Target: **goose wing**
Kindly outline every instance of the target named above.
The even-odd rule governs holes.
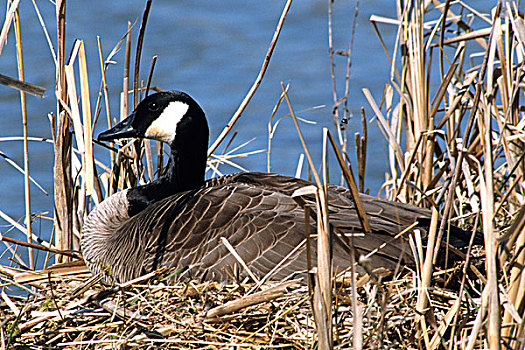
[[[361,201],[370,223],[372,234],[381,233],[392,236],[396,235],[402,230],[416,221],[420,222],[422,229],[426,226],[431,216],[430,210],[412,205],[384,200],[364,194],[360,194]],[[299,189],[313,184],[309,181],[271,173],[248,172],[230,175],[210,180],[208,186],[230,183],[242,183],[290,196]],[[331,225],[347,232],[362,232],[362,228],[358,218],[353,199],[349,190],[343,187],[328,184],[328,206]],[[311,196],[304,196],[303,199],[310,204],[315,204],[315,198]]]
[[[143,273],[151,271],[160,266],[187,268],[186,274],[191,277],[222,280],[229,279],[233,269],[239,262],[224,242],[225,238],[251,270],[259,278],[270,272],[276,266],[280,267],[272,273],[272,278],[279,279],[307,270],[306,251],[306,229],[303,208],[290,196],[295,190],[312,184],[306,181],[273,174],[244,173],[212,180],[203,188],[170,197],[149,207],[131,220],[142,223],[141,230],[145,232]],[[344,238],[335,241],[333,253],[336,269],[349,267],[348,243],[343,242],[352,236],[354,246],[360,254],[366,254],[383,245],[382,249],[372,256],[371,262],[374,267],[394,268],[407,247],[404,239],[392,240],[392,236],[414,221],[414,215],[407,215],[401,207],[399,214],[385,202],[365,198],[366,209],[370,211],[370,218],[374,233],[364,235],[348,193],[344,188],[331,186],[329,192],[329,209],[331,226]],[[310,219],[310,232],[315,232],[315,221]],[[315,258],[315,239],[311,244],[312,254]],[[314,202],[316,198],[305,198],[307,202]],[[241,267],[241,275],[247,275]]]
[[[304,216],[302,210],[292,198],[279,193],[243,184],[225,184],[204,189],[178,197],[175,201],[167,199],[155,205],[155,210],[146,210],[140,214],[155,217],[154,221],[160,222],[164,225],[151,225],[150,238],[146,242],[144,267],[148,272],[160,266],[180,268],[188,268],[186,274],[194,278],[203,278],[220,280],[229,279],[234,266],[240,264],[224,242],[225,238],[235,251],[250,268],[251,272],[261,277],[267,273],[304,240]],[[280,278],[287,271],[297,271],[306,269],[306,260],[303,266],[298,266],[297,256],[304,250],[300,248],[295,256],[290,257],[276,278]]]

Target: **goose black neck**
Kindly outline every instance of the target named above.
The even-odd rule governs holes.
[[[174,194],[199,188],[204,184],[207,155],[208,135],[208,126],[203,113],[201,118],[194,118],[190,124],[182,124],[177,127],[177,133],[175,139],[170,146],[171,150],[167,166],[163,175],[148,184],[130,189],[127,196],[129,203],[128,213],[132,216],[140,212],[150,205],[158,201]]]
[[[150,205],[158,201],[174,194],[198,188],[204,184],[205,162],[205,157],[203,164],[196,164],[195,159],[188,159],[188,157],[182,157],[176,152],[172,152],[166,169],[164,174],[157,179],[145,185],[136,187],[128,190],[128,195],[129,207],[128,212],[130,216],[136,215]]]

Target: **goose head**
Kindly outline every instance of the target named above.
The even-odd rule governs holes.
[[[161,141],[170,145],[171,150],[168,164],[164,173],[157,181],[153,181],[150,187],[138,189],[142,196],[159,197],[150,194],[155,192],[150,188],[158,186],[164,194],[193,189],[198,187],[204,183],[206,165],[209,130],[206,118],[202,109],[194,99],[184,92],[176,91],[164,91],[150,95],[140,102],[132,113],[125,119],[110,129],[100,134],[97,140],[104,141],[126,138],[143,138]],[[140,202],[151,203],[151,198]]]
[[[204,112],[195,100],[186,93],[178,91],[164,91],[150,95],[140,102],[134,111],[125,119],[110,129],[101,133],[98,137],[98,141],[109,141],[124,138],[143,138],[161,141],[166,143],[173,147],[182,146],[179,141],[186,141],[196,138],[195,142],[204,139],[205,147],[207,147],[208,133],[208,127]]]

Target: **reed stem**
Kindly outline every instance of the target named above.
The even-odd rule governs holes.
[[[66,33],[66,0],[56,0],[57,45],[56,88],[57,103],[56,134],[54,152],[55,156],[54,173],[55,205],[55,245],[58,250],[70,250],[72,247],[72,213],[73,213],[71,192],[72,188],[71,169],[71,136],[69,119],[66,114],[67,99],[67,91],[65,71],[66,59],[65,45]],[[56,262],[62,262],[68,260],[61,256],[56,256]]]
[[[27,239],[28,243],[32,243],[32,221],[31,206],[30,187],[29,164],[28,134],[27,125],[27,110],[26,95],[24,91],[20,91],[20,99],[22,115],[23,133],[24,141],[23,139],[24,157],[24,182],[25,204],[25,211],[26,215],[25,222],[27,230]],[[21,81],[25,81],[24,73],[24,69],[21,32],[20,19],[18,8],[15,13],[14,23],[15,27],[16,46],[17,58],[18,76]],[[34,271],[35,265],[33,250],[30,246],[28,249],[29,259],[29,266]]]

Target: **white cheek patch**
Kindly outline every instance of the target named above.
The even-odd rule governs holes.
[[[158,118],[154,120],[152,124],[148,128],[145,133],[145,137],[163,142],[170,143],[175,139],[177,125],[186,113],[188,111],[189,105],[180,101],[171,102],[162,112]]]

